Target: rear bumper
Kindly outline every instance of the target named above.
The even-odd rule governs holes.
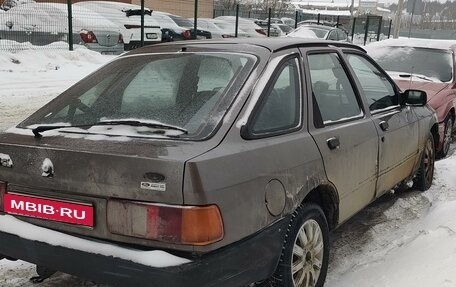
[[[161,268],[147,266],[126,260],[59,246],[54,246],[44,242],[29,240],[10,233],[0,232],[0,258],[7,257],[19,259],[94,281],[119,286],[163,286],[172,287],[193,286],[197,287],[210,286],[229,286],[238,287],[270,277],[274,271],[280,258],[284,235],[289,219],[285,218],[249,238],[193,260],[192,262],[177,266]]]

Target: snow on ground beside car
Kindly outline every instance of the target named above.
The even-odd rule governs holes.
[[[328,276],[327,287],[359,286],[368,287],[456,286],[456,274],[454,270],[456,266],[456,217],[454,216],[456,208],[456,155],[454,142],[450,157],[436,162],[436,172],[433,185],[429,190],[423,193],[418,191],[408,190],[385,196],[371,205],[344,225],[333,234],[332,259]]]
[[[31,46],[30,44],[19,44],[15,42],[4,40],[0,40],[0,46],[11,47],[11,51],[0,51],[0,132],[20,122],[33,112],[52,99],[64,90],[105,63],[111,60],[115,56],[106,56],[89,50],[80,46],[76,46],[73,52],[63,49],[57,49],[66,43],[58,43],[54,44],[47,50],[41,50],[44,48]],[[28,50],[21,50],[28,47]]]
[[[456,221],[455,217],[456,201],[456,145],[454,141],[449,158],[436,162],[436,171],[434,183],[430,190],[424,193],[410,190],[388,194],[379,199],[332,233],[330,267],[326,287],[358,286],[363,287],[456,286],[456,273],[452,272],[456,266]],[[112,56],[103,56],[87,50],[77,50],[76,52],[58,51],[27,51],[23,53],[10,53],[0,52],[0,131],[13,125],[53,98],[64,89],[112,58]],[[37,286],[29,282],[29,278],[36,275],[34,265],[21,261],[0,260],[0,287],[28,287]],[[62,273],[58,273],[38,286],[43,287],[55,287],[104,286]],[[12,64],[12,57],[19,60],[22,64]],[[60,66],[56,71],[51,67]]]

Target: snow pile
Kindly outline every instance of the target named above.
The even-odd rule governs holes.
[[[73,51],[53,49],[60,45],[67,45],[64,43],[54,43],[46,50],[38,51],[39,47],[36,47],[29,44],[21,44],[14,42],[19,46],[26,46],[31,49],[23,50],[17,48],[17,52],[7,51],[0,53],[0,107],[1,109],[0,132],[18,123],[32,113],[76,82],[92,72],[108,61],[112,60],[114,56],[102,55],[98,53],[79,46]],[[0,40],[0,46],[12,43],[4,43],[8,40]]]
[[[0,231],[16,235],[22,238],[45,243],[55,246],[61,246],[71,249],[80,250],[91,253],[118,258],[153,267],[160,268],[182,265],[190,262],[190,260],[172,255],[166,252],[158,250],[152,251],[144,251],[129,249],[111,244],[101,243],[80,238],[55,231],[30,224],[17,219],[9,215],[0,215]]]

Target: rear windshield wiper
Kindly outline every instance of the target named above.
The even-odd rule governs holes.
[[[95,123],[91,124],[77,125],[54,125],[50,126],[42,125],[32,129],[32,131],[35,137],[38,138],[42,137],[41,133],[46,131],[65,128],[76,128],[97,126],[112,125],[122,125],[137,126],[137,127],[141,126],[159,129],[164,130],[175,130],[180,131],[184,134],[188,134],[188,131],[185,129],[180,127],[159,123],[144,122],[136,120],[113,120],[111,121],[102,121]]]

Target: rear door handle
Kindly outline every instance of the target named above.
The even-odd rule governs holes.
[[[338,138],[334,137],[327,139],[327,143],[328,147],[332,150],[337,149],[340,147],[340,142]]]
[[[385,121],[381,121],[379,124],[380,128],[384,131],[387,131],[389,129],[389,125],[388,122]]]

